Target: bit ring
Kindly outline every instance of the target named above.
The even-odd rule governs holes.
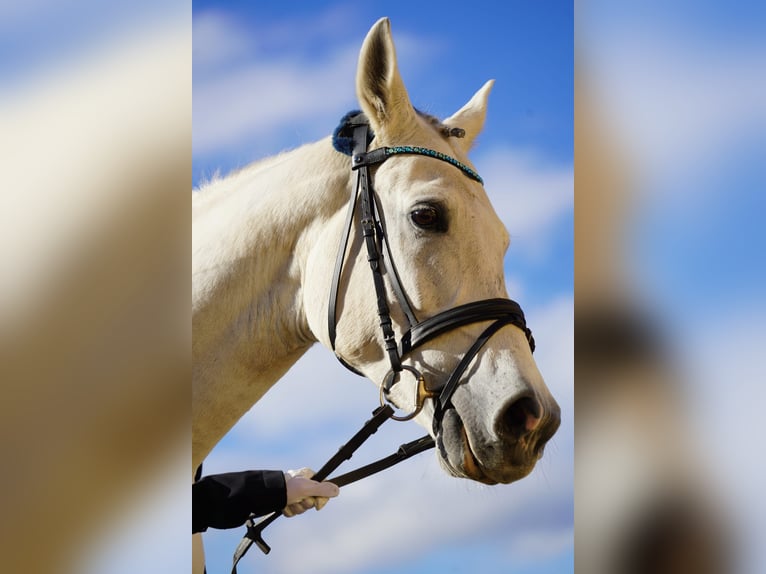
[[[402,365],[402,370],[410,372],[416,378],[416,395],[415,408],[411,413],[400,416],[392,415],[392,419],[398,421],[407,421],[412,419],[420,413],[424,406],[426,399],[438,397],[437,393],[426,388],[425,380],[423,376],[418,370],[411,366],[407,365]],[[395,371],[392,369],[387,374],[383,382],[380,387],[380,402],[382,406],[390,402],[387,397],[388,391],[398,382],[397,377],[403,371]]]

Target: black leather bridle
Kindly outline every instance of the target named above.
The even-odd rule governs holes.
[[[385,402],[391,389],[404,371],[411,373],[417,382],[416,409],[405,416],[392,416],[396,420],[409,420],[418,414],[429,397],[436,401],[432,424],[434,436],[438,434],[444,413],[451,405],[451,399],[465,370],[484,345],[498,330],[507,325],[514,325],[524,332],[533,352],[536,345],[519,304],[509,299],[495,298],[468,303],[445,311],[421,321],[417,317],[407,296],[394,264],[381,213],[381,209],[375,194],[370,173],[370,166],[381,164],[396,155],[411,154],[427,156],[449,163],[459,169],[468,177],[483,184],[481,177],[471,168],[451,157],[431,149],[411,146],[381,147],[367,152],[368,144],[371,140],[369,122],[362,112],[348,118],[343,129],[350,130],[353,141],[352,170],[357,172],[357,186],[350,200],[345,226],[335,263],[328,308],[328,328],[331,347],[335,351],[338,305],[338,295],[349,238],[353,227],[354,214],[358,211],[362,233],[372,274],[383,345],[390,362],[390,369],[381,385],[381,402]],[[428,389],[421,373],[413,367],[402,363],[402,359],[413,351],[439,335],[466,325],[488,321],[493,321],[470,347],[445,383],[437,390]],[[393,327],[384,277],[384,269],[396,300],[407,322],[407,329],[398,342]],[[342,364],[357,374],[362,374],[339,355],[336,350],[336,355]]]
[[[354,373],[365,376],[336,352],[339,289],[350,236],[354,226],[354,215],[359,212],[360,224],[372,275],[383,342],[391,367],[381,385],[381,404],[363,426],[312,478],[318,481],[328,480],[339,486],[346,485],[386,469],[436,445],[430,434],[402,445],[393,454],[340,476],[330,477],[330,473],[346,460],[388,419],[403,421],[412,419],[421,411],[427,398],[435,401],[432,423],[434,437],[439,435],[444,414],[451,405],[451,399],[465,370],[487,341],[505,325],[514,325],[524,332],[531,349],[535,350],[535,343],[520,306],[510,299],[494,298],[461,305],[420,321],[417,317],[402,285],[394,264],[369,169],[396,155],[411,154],[427,156],[449,163],[459,169],[468,177],[483,184],[481,177],[471,168],[451,157],[431,149],[412,146],[381,147],[367,152],[372,135],[366,116],[360,112],[345,117],[335,134],[352,138],[352,170],[357,172],[357,184],[350,200],[344,229],[335,263],[328,305],[328,329],[331,346],[340,362]],[[492,321],[471,346],[440,389],[428,389],[423,376],[415,367],[403,364],[402,359],[427,342],[444,333],[466,325]],[[411,373],[417,382],[415,410],[399,417],[387,402],[389,392],[404,371]],[[246,522],[247,532],[234,553],[232,574],[237,573],[237,564],[254,543],[267,555],[271,549],[262,537],[263,530],[280,516],[282,512],[275,512],[256,523],[253,516]],[[385,268],[396,299],[407,322],[407,330],[397,343],[390,311],[384,275]]]

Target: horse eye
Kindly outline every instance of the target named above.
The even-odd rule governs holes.
[[[420,207],[411,212],[410,217],[414,224],[423,229],[436,229],[440,224],[440,218],[439,211],[434,207]]]

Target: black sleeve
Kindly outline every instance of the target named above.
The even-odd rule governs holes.
[[[206,476],[192,485],[193,513],[192,520],[193,533],[205,531],[209,527],[221,529],[234,528],[243,524],[251,513],[260,515],[282,510],[286,505],[286,490],[284,474],[280,471],[245,471]]]

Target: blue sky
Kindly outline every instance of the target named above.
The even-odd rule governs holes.
[[[490,488],[447,477],[429,453],[366,483],[350,486],[323,511],[280,522],[266,533],[274,551],[267,558],[254,549],[239,572],[287,572],[304,571],[367,574],[485,571],[559,573],[573,570],[572,258],[573,38],[572,4],[515,2],[476,4],[468,10],[461,4],[387,3],[383,11],[371,3],[293,2],[289,3],[199,2],[193,3],[194,184],[272,154],[327,136],[345,112],[356,107],[354,83],[356,61],[361,43],[370,26],[381,16],[390,17],[401,71],[414,105],[443,118],[460,108],[487,79],[495,78],[486,127],[472,155],[495,207],[512,234],[512,246],[505,262],[509,293],[523,305],[538,342],[537,363],[563,410],[564,423],[535,471],[520,483]],[[326,349],[315,347],[248,413],[207,459],[206,473],[246,468],[319,467],[366,419],[378,400],[373,385],[344,371]],[[417,425],[399,424],[383,430],[354,457],[356,465],[388,453],[400,443],[423,434]],[[205,538],[209,572],[226,571],[241,531],[210,531]],[[321,399],[296,401],[296,396],[317,396],[316,387],[322,387]],[[395,557],[380,561],[394,547]]]

